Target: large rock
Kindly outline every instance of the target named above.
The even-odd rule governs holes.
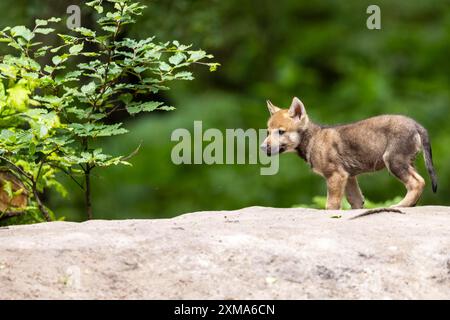
[[[450,299],[450,207],[418,207],[404,210],[406,214],[380,213],[352,220],[348,219],[364,211],[360,210],[338,212],[307,209],[285,209],[252,207],[236,211],[202,212],[183,215],[173,219],[155,220],[93,221],[82,223],[57,222],[0,229],[0,299],[35,298],[154,299],[270,299],[375,298],[388,299],[433,298]],[[342,218],[330,218],[336,214],[341,214]]]

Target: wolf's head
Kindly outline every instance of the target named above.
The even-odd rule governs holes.
[[[268,154],[266,155],[275,155],[279,153],[295,151],[301,140],[301,132],[307,127],[309,120],[303,103],[296,97],[294,97],[290,106],[289,109],[281,109],[274,105],[269,101],[267,101],[267,106],[270,113],[270,117],[268,121],[268,125],[267,136],[260,148]]]

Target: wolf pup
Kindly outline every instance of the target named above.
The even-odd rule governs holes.
[[[419,151],[423,150],[426,167],[431,178],[433,192],[437,191],[437,179],[432,160],[432,151],[427,130],[415,121],[407,117],[399,115],[381,115],[350,124],[331,126],[324,126],[316,124],[310,120],[303,103],[295,96],[289,109],[280,109],[267,100],[267,106],[271,115],[268,124],[268,135],[261,147],[269,156],[285,152],[295,152],[309,164],[313,171],[321,175],[326,179],[327,187],[327,209],[340,209],[342,199],[345,194],[353,209],[363,208],[364,199],[357,181],[357,175],[364,173],[377,171],[386,167],[389,171],[404,184],[407,190],[406,196],[395,207],[408,207],[416,205],[423,191],[426,182],[418,173],[414,167],[414,161]]]

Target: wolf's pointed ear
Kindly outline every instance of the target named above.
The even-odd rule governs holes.
[[[296,117],[300,118],[304,116],[306,116],[306,110],[303,104],[299,98],[295,97],[294,97],[292,101],[291,105],[288,112],[289,116],[293,118]]]
[[[273,105],[271,101],[269,100],[267,100],[267,107],[270,113],[270,115],[272,115],[277,112],[281,110],[281,109]]]

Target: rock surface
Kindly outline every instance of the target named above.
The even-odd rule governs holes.
[[[348,219],[364,211],[360,210],[338,212],[307,209],[287,209],[252,207],[234,211],[202,212],[187,214],[172,219],[154,220],[93,221],[82,223],[56,222],[0,229],[0,299],[143,299],[388,299],[435,298],[450,299],[450,207],[422,207],[403,209],[406,214],[380,213],[352,220]],[[338,213],[342,218],[330,218]]]

